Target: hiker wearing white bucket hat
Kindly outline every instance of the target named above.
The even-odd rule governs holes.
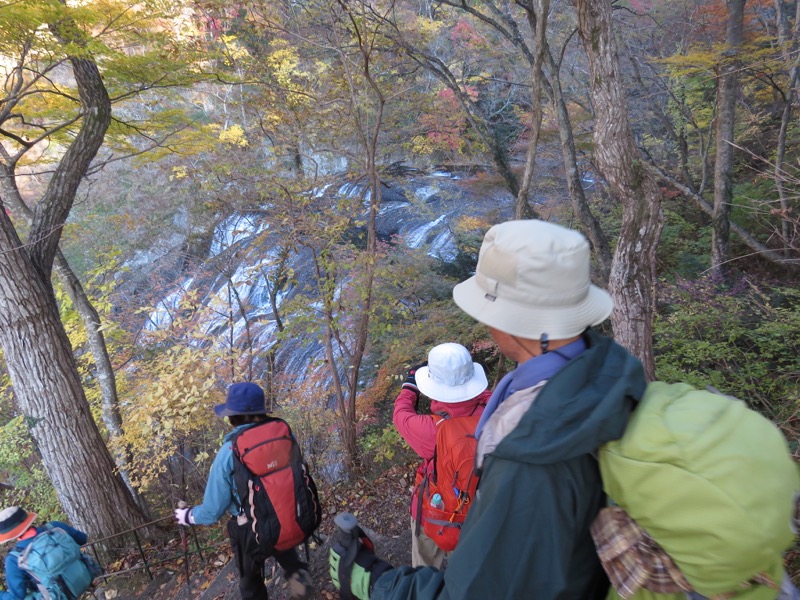
[[[411,501],[412,553],[412,565],[441,567],[449,553],[439,547],[420,527],[421,511],[419,504],[420,486],[427,474],[432,471],[439,425],[444,418],[479,417],[491,395],[487,388],[488,383],[483,367],[473,361],[469,351],[463,345],[448,342],[436,346],[429,351],[427,363],[410,369],[401,391],[395,401],[393,420],[398,432],[422,460],[416,471],[416,482]],[[431,399],[430,414],[419,414],[417,410],[420,392]]]
[[[519,365],[498,383],[480,419],[476,462],[481,476],[478,491],[445,571],[402,567],[386,572],[374,585],[373,598],[390,599],[449,597],[465,600],[489,598],[553,600],[599,600],[606,597],[609,583],[596,554],[589,527],[606,500],[594,452],[604,443],[621,437],[632,409],[647,387],[642,366],[631,354],[610,339],[590,330],[608,317],[614,306],[609,294],[590,282],[590,245],[579,232],[536,219],[497,224],[485,234],[474,276],[454,287],[453,296],[459,308],[486,326],[501,352]]]
[[[531,220],[509,222],[490,228],[481,247],[476,273],[473,277],[455,286],[452,294],[457,305],[470,316],[494,329],[526,339],[539,340],[544,336],[551,339],[565,340],[580,335],[586,328],[602,323],[611,313],[614,304],[608,293],[590,282],[590,247],[583,234],[548,222]]]

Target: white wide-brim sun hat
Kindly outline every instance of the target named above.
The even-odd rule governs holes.
[[[450,342],[433,347],[428,354],[428,365],[418,368],[415,375],[418,389],[430,399],[449,404],[470,400],[490,386],[482,366],[472,361],[469,351],[463,345]]]
[[[475,276],[453,287],[453,299],[460,308],[478,321],[508,334],[523,338],[539,340],[544,334],[551,340],[572,338],[607,319],[613,310],[613,300],[606,291],[592,284],[590,278],[590,250],[588,242],[582,234],[553,223],[537,220],[515,220],[495,225],[486,233],[480,251]]]
[[[432,348],[428,355],[428,365],[418,368],[415,374],[416,384],[420,392],[432,399],[444,403],[457,403],[472,399],[488,388],[488,382],[483,367],[479,364],[473,362],[468,350],[462,345],[455,343],[445,343]]]

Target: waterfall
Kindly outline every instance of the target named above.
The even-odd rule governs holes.
[[[208,342],[246,346],[249,329],[250,342],[258,354],[263,354],[276,343],[277,325],[270,301],[270,283],[274,280],[278,257],[269,228],[269,206],[262,211],[248,214],[234,213],[222,220],[215,229],[207,261],[210,266],[204,277],[187,278],[158,303],[148,318],[146,328],[153,330],[167,327],[172,323],[171,318],[188,292],[196,287],[204,305],[198,322]],[[458,254],[454,233],[460,217],[478,215],[498,208],[498,201],[511,208],[513,199],[502,189],[495,189],[492,195],[474,193],[451,173],[437,171],[427,176],[416,175],[388,187],[378,216],[377,226],[380,234],[410,248],[423,249],[431,256],[446,262],[454,260]],[[323,365],[324,353],[320,339],[283,340],[278,356],[283,372],[302,378]],[[284,288],[277,295],[276,304],[279,309],[312,281],[309,260],[301,253],[290,258],[289,268],[293,270],[297,286]],[[338,186],[330,185],[312,190],[309,194],[319,198],[332,194],[345,198],[363,197],[368,207],[369,191],[362,182],[345,182]]]

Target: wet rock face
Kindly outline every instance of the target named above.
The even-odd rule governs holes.
[[[206,259],[189,264],[183,275],[175,277],[173,285],[158,301],[145,326],[148,330],[169,327],[188,293],[197,293],[200,303],[208,309],[200,324],[209,344],[221,339],[242,347],[249,345],[264,353],[275,343],[278,326],[275,316],[275,307],[280,311],[286,302],[313,285],[315,275],[309,251],[301,247],[293,248],[284,266],[293,272],[293,285],[275,290],[281,263],[280,234],[272,232],[269,205],[247,214],[233,213],[223,220],[195,248],[207,249]],[[383,181],[381,206],[377,216],[378,237],[382,243],[425,249],[428,254],[446,263],[461,262],[453,233],[459,220],[466,216],[481,216],[492,222],[511,217],[513,199],[503,187],[482,183],[479,187],[464,177],[464,173],[439,170],[427,174],[408,166],[397,166],[398,176]],[[277,357],[280,370],[303,377],[311,364],[319,364],[325,359],[321,344],[311,336],[303,340],[284,340]],[[365,212],[353,215],[354,220],[366,218],[369,207],[370,191],[364,181],[351,181],[313,191],[317,197],[359,199]],[[354,243],[363,244],[365,229],[357,224],[348,233]],[[151,270],[154,262],[147,260]],[[292,316],[282,315],[288,321]]]
[[[205,258],[184,262],[182,274],[171,278],[171,287],[149,304],[158,306],[149,317],[146,328],[168,328],[183,299],[191,292],[195,293],[206,313],[200,318],[206,344],[223,343],[237,347],[257,349],[252,377],[263,380],[270,369],[301,380],[318,370],[326,368],[321,336],[310,331],[301,339],[285,339],[276,345],[280,324],[276,318],[276,308],[285,325],[293,320],[287,309],[294,297],[314,289],[314,267],[308,247],[292,246],[284,263],[280,252],[285,241],[272,220],[271,206],[265,205],[245,214],[236,212],[219,221],[210,236],[206,234],[192,246],[196,252],[203,248],[208,249]],[[476,257],[461,252],[454,234],[463,218],[476,217],[486,223],[496,223],[513,218],[514,199],[497,176],[485,169],[452,165],[426,171],[399,162],[390,168],[394,176],[383,177],[381,190],[382,198],[376,221],[379,240],[386,245],[421,249],[441,262],[443,271],[456,278],[470,275]],[[537,169],[530,199],[543,218],[549,218],[549,209],[568,200],[562,167],[557,152],[542,152],[537,155]],[[368,216],[371,190],[364,179],[329,185],[309,192],[322,202],[335,203],[344,198],[351,199],[351,205],[363,209],[351,215],[354,224],[347,235],[355,245],[366,243],[365,229],[360,223]],[[285,286],[278,276],[280,267],[292,271],[291,283]],[[154,271],[158,262],[148,259],[140,270]],[[268,354],[275,366],[264,361]],[[476,235],[475,249],[481,242]]]

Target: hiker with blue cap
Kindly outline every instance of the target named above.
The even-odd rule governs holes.
[[[263,574],[265,561],[254,558],[247,545],[247,537],[242,535],[237,524],[241,503],[233,477],[234,463],[232,440],[242,430],[268,419],[263,390],[256,384],[248,382],[234,383],[228,389],[226,400],[223,404],[216,405],[214,409],[216,416],[227,419],[234,429],[224,437],[223,442],[211,466],[202,503],[193,507],[175,508],[175,517],[179,525],[186,526],[215,524],[227,511],[230,516],[227,527],[240,576],[239,587],[242,600],[269,600]],[[308,572],[308,565],[300,559],[295,548],[285,551],[275,552],[274,557],[286,574],[291,600],[310,597],[313,588]]]

